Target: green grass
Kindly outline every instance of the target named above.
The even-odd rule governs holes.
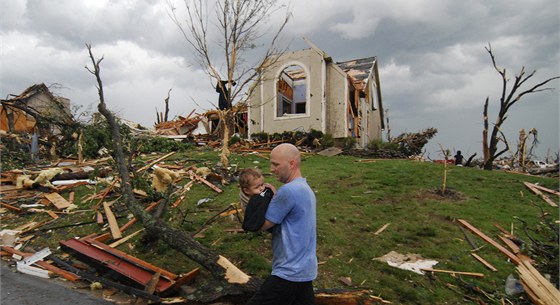
[[[441,197],[434,192],[442,186],[443,165],[403,160],[378,160],[372,163],[361,163],[351,156],[326,157],[305,154],[302,163],[302,172],[317,195],[317,217],[319,276],[313,285],[318,288],[331,288],[343,286],[337,278],[351,277],[355,288],[371,289],[373,293],[397,304],[464,304],[465,284],[476,285],[495,297],[494,301],[475,295],[488,304],[498,304],[504,293],[505,278],[516,269],[500,252],[477,237],[471,234],[481,248],[477,253],[497,268],[499,272],[491,272],[470,255],[471,248],[454,220],[460,218],[466,220],[496,240],[499,232],[494,223],[508,229],[512,224],[518,237],[526,240],[519,219],[525,221],[530,229],[538,226],[542,209],[558,219],[558,209],[550,206],[525,188],[523,181],[535,183],[554,189],[558,187],[558,179],[530,176],[460,167],[449,167],[447,185],[455,194],[450,197]],[[235,218],[225,217],[214,221],[198,240],[228,258],[248,274],[264,277],[269,274],[271,261],[269,233],[226,233],[225,229],[241,227]],[[230,204],[238,201],[238,186],[233,182],[221,187],[225,192],[220,195],[204,185],[195,184],[177,209],[170,209],[165,218],[173,226],[192,233],[198,230],[205,221]],[[465,277],[460,281],[448,274],[421,275],[391,267],[374,259],[392,251],[417,254],[440,262],[434,268],[482,273],[486,276],[480,279]],[[121,250],[177,273],[186,272],[197,265],[162,243],[151,249],[145,249],[137,236],[132,242],[119,246]],[[28,244],[38,250],[45,245],[55,249],[59,240],[104,231],[96,224],[73,228],[57,230],[39,235]],[[166,163],[212,167],[218,159],[216,150],[193,150],[173,157]],[[281,186],[270,174],[268,160],[252,154],[243,155],[233,154],[230,162],[239,168],[256,166],[262,169],[268,182]],[[49,219],[46,215],[28,215],[2,218],[2,228],[32,220]],[[94,214],[89,210],[58,219],[56,225],[91,220]],[[80,198],[93,191],[84,187],[78,190],[76,198]],[[82,210],[92,206],[92,202],[77,202]],[[212,201],[196,206],[197,200],[211,197]],[[391,223],[380,235],[373,234],[386,223]],[[138,224],[125,233],[130,233],[142,227]],[[127,219],[120,219],[118,224],[124,224]],[[126,210],[117,214],[127,215]]]

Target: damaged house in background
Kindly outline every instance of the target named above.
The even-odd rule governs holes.
[[[7,99],[0,100],[2,106],[0,117],[0,126],[1,130],[12,133],[32,133],[35,127],[38,127],[38,132],[42,135],[46,136],[60,133],[62,126],[73,122],[69,99],[53,95],[44,83],[33,85],[26,89],[19,95],[9,95]]]
[[[318,130],[326,134],[331,134],[335,139],[354,138],[358,147],[365,147],[370,141],[380,139],[385,128],[377,58],[371,57],[336,63],[323,51],[310,43],[311,48],[282,54],[267,71],[260,82],[255,84],[250,96],[248,114],[248,134],[261,133],[278,133],[299,130],[303,131]]]

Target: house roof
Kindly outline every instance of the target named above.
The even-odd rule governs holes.
[[[376,61],[376,57],[374,56],[360,59],[356,59],[342,62],[335,63],[347,74],[354,79],[359,81],[363,81],[368,78]]]
[[[50,98],[54,100],[55,98],[52,94],[48,88],[44,83],[39,83],[41,84],[35,84],[31,86],[26,89],[20,94],[16,96],[11,94],[9,95],[13,96],[15,96],[8,100],[11,101],[23,101],[35,95],[40,93],[44,93],[48,95]]]

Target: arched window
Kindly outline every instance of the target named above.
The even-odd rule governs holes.
[[[306,114],[307,110],[307,78],[304,69],[298,65],[291,65],[282,70],[277,80],[277,117],[281,117],[300,114]]]

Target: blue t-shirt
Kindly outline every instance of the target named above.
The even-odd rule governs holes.
[[[272,250],[273,254],[272,269],[272,274],[289,281],[298,282],[313,281],[317,276],[316,235],[316,201],[315,194],[307,183],[305,178],[297,178],[282,186],[275,195],[269,205],[266,215],[266,219],[275,224],[272,236]]]

